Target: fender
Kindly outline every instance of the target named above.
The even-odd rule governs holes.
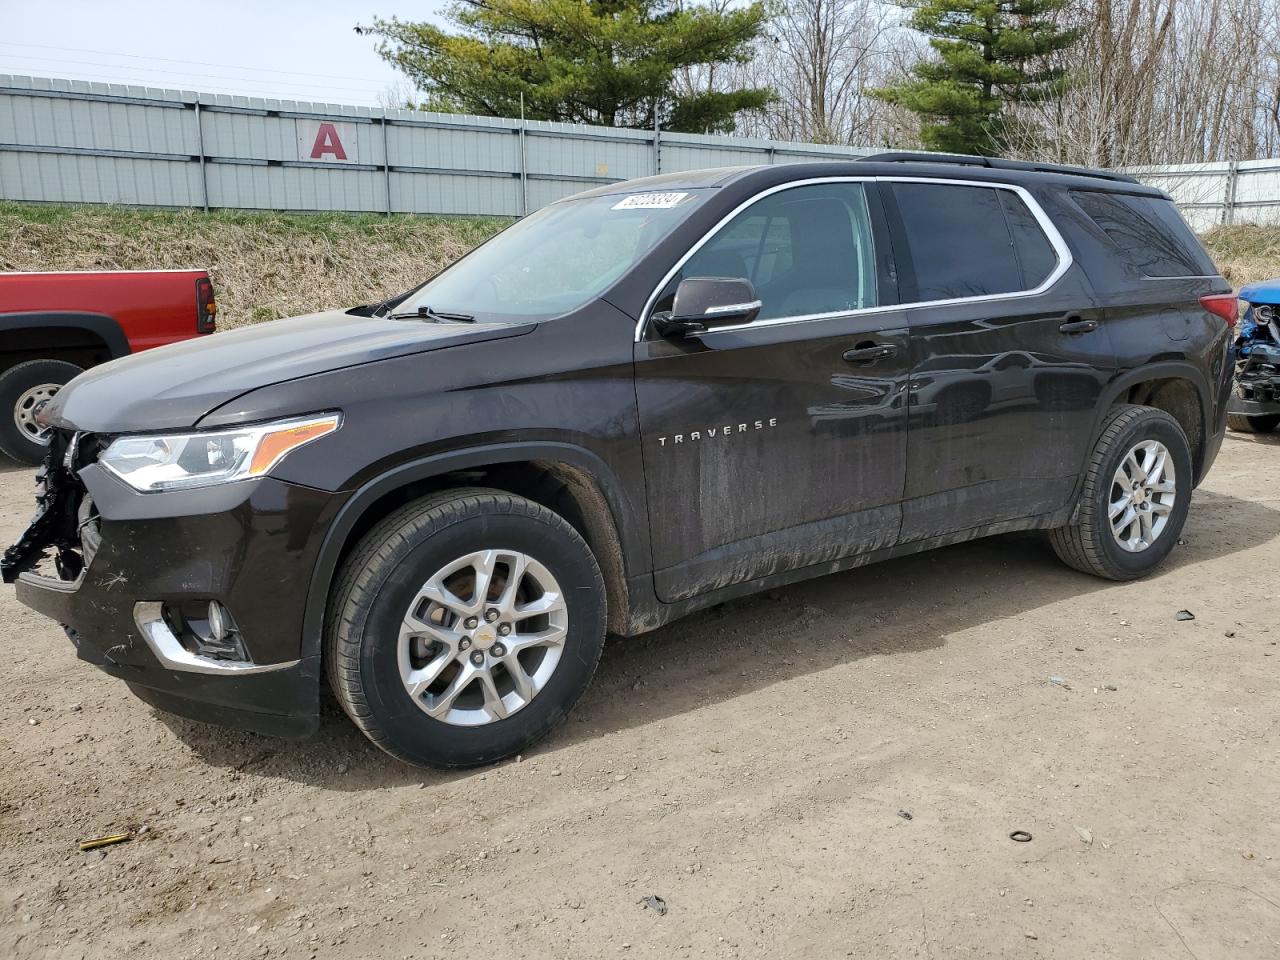
[[[1094,427],[1094,437],[1098,435],[1106,412],[1119,396],[1126,392],[1136,384],[1147,381],[1165,379],[1186,379],[1192,383],[1200,401],[1202,420],[1207,432],[1213,424],[1213,393],[1203,372],[1191,362],[1183,360],[1165,360],[1123,372],[1110,383],[1096,412]]]
[[[1186,360],[1166,360],[1123,371],[1108,384],[1095,411],[1092,434],[1095,443],[1101,432],[1103,422],[1108,412],[1117,400],[1136,384],[1152,380],[1173,379],[1185,379],[1192,383],[1199,399],[1205,435],[1202,439],[1204,443],[1208,443],[1213,423],[1212,408],[1213,398],[1206,378],[1200,369]],[[1091,443],[1079,468],[1077,483],[1071,501],[1073,505],[1077,503],[1093,448]]]
[[[127,338],[118,322],[109,315],[99,313],[68,311],[35,311],[0,314],[0,334],[26,330],[61,328],[82,330],[93,334],[105,344],[113,360],[128,355],[132,352]]]
[[[325,611],[329,592],[344,544],[361,516],[380,498],[408,484],[460,470],[517,462],[544,461],[562,462],[580,468],[595,482],[608,508],[623,558],[647,555],[633,547],[640,539],[620,511],[619,504],[624,502],[621,483],[601,459],[586,449],[567,443],[541,441],[494,444],[446,452],[401,464],[375,477],[356,489],[341,507],[324,536],[308,586],[301,638],[301,657],[320,655]]]

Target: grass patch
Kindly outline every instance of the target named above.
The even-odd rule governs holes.
[[[205,268],[213,275],[220,304],[220,326],[227,328],[336,307],[375,302],[416,285],[508,224],[509,219],[361,214],[290,214],[240,211],[146,210],[105,206],[35,205],[0,202],[0,270],[53,270]],[[1245,225],[1215,228],[1202,237],[1219,268],[1234,285],[1280,276],[1280,227]]]
[[[1225,277],[1237,288],[1247,283],[1274,278],[1280,275],[1280,226],[1239,225],[1216,227],[1201,237]]]
[[[336,307],[376,302],[419,283],[511,222],[504,218],[462,218],[344,214],[284,214],[271,212],[148,210],[102,206],[32,205],[0,202],[0,271],[204,268],[213,276],[220,307],[219,326],[227,328]]]

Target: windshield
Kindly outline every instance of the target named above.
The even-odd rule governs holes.
[[[701,204],[708,192],[704,188],[679,191],[621,194],[562,201],[542,208],[507,229],[426,284],[394,309],[394,314],[413,314],[423,307],[440,314],[476,315],[553,316],[578,308],[598,296]]]

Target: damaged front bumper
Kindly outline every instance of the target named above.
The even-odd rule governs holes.
[[[1261,343],[1253,343],[1247,355],[1243,356],[1237,364],[1233,392],[1229,407],[1229,413],[1257,416],[1280,414],[1280,347],[1272,346]]]
[[[339,495],[266,478],[174,493],[138,494],[97,465],[93,438],[58,433],[38,480],[37,513],[29,528],[5,554],[0,569],[5,581],[14,583],[19,601],[62,625],[80,658],[125,681],[136,695],[160,709],[197,719],[274,735],[306,736],[318,726],[320,653],[303,642],[303,618],[311,571],[322,536],[339,504]],[[234,625],[234,643],[219,643],[210,634],[206,611],[216,601]]]

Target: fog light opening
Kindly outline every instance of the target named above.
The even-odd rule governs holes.
[[[191,601],[179,604],[165,604],[164,616],[175,636],[185,649],[197,656],[213,660],[252,663],[237,625],[229,609],[217,599],[197,602]]]

